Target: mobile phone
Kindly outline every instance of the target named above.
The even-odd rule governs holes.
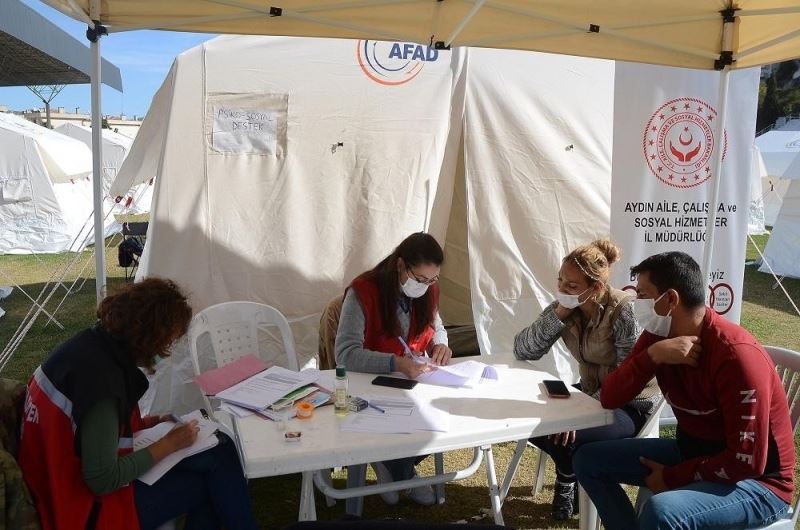
[[[544,380],[543,383],[545,387],[547,393],[549,397],[554,398],[569,398],[570,393],[567,387],[563,381],[557,380]]]
[[[417,381],[413,380],[397,378],[385,376],[379,376],[372,380],[372,385],[385,386],[394,388],[407,389],[412,389],[417,383]]]

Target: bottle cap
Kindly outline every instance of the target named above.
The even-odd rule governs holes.
[[[345,377],[346,375],[346,367],[341,365],[336,367],[336,377]]]

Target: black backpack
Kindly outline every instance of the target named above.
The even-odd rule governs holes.
[[[138,263],[138,258],[142,255],[143,249],[143,244],[137,237],[131,237],[123,240],[118,247],[118,260],[119,266],[126,268]]]

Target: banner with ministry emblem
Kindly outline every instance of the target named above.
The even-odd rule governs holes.
[[[648,256],[666,251],[679,250],[689,254],[701,264],[707,229],[708,207],[717,211],[712,267],[708,279],[708,304],[731,321],[738,322],[740,317],[750,189],[750,173],[759,83],[758,68],[731,73],[725,132],[720,139],[717,133],[719,73],[618,62],[616,66],[611,202],[611,236],[623,250],[622,260],[615,267],[612,283],[621,288],[634,289],[636,281],[629,269]],[[710,204],[715,150],[723,150],[720,194],[715,204]]]

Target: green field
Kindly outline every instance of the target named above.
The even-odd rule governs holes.
[[[89,251],[80,255],[32,256],[0,256],[0,285],[7,283],[9,276],[33,297],[37,297],[55,269],[63,269],[67,262],[78,257],[78,270],[89,261],[84,274],[71,273],[67,276],[68,288],[75,279],[87,281],[79,291],[69,295],[55,316],[66,329],[62,330],[40,316],[1,375],[8,378],[26,381],[35,368],[54,346],[82,328],[92,323],[95,302],[93,257]],[[800,319],[780,289],[773,289],[774,279],[750,266],[745,271],[742,324],[765,344],[782,346],[800,351]],[[447,504],[430,508],[419,508],[403,497],[398,506],[388,507],[376,496],[365,499],[364,516],[370,518],[397,518],[435,522],[452,522],[477,516],[490,507],[486,486],[485,466],[470,479],[446,486]],[[551,463],[543,492],[536,498],[530,496],[536,459],[532,451],[527,450],[503,510],[506,524],[518,528],[577,528],[577,517],[564,524],[557,524],[549,518],[549,504],[552,494],[553,472]],[[254,507],[264,528],[278,528],[296,520],[299,500],[300,480],[298,475],[252,480],[251,489]],[[5,346],[32,305],[18,289],[11,296],[0,304],[8,312],[0,321],[0,346]],[[116,246],[112,240],[107,256],[107,271],[110,289],[124,282],[123,270],[116,265]],[[496,471],[502,480],[514,448],[513,443],[495,446]],[[466,466],[472,457],[472,451],[455,451],[444,456],[447,470]],[[318,519],[334,519],[344,514],[344,503],[340,502],[332,509],[327,508],[321,495],[317,494]],[[800,281],[788,279],[783,283],[793,298],[800,301]],[[45,306],[50,312],[61,302],[66,290],[60,287]],[[433,473],[433,460],[429,458],[419,466],[421,474]],[[756,237],[757,244],[763,251],[768,236]],[[758,257],[755,249],[748,243],[748,260]],[[336,474],[337,485],[343,485],[343,473]]]

